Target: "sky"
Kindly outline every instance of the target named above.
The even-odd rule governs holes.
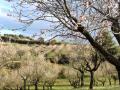
[[[10,10],[11,11],[14,9],[10,6],[12,6],[12,2],[8,2],[5,0],[0,0],[0,34],[18,34],[16,35],[21,34],[27,36],[32,36],[37,33],[39,35],[41,29],[47,29],[52,26],[51,25],[51,24],[47,22],[43,21],[39,21],[38,23],[38,21],[33,23],[30,27],[28,27],[26,31],[18,30],[12,31],[12,29],[19,28],[23,27],[24,25],[24,24],[17,21],[17,19],[11,16],[11,18],[8,14]],[[49,40],[53,37],[55,36],[51,36],[50,32],[46,33],[45,34],[45,35],[39,37],[43,37],[45,40]],[[62,38],[59,37],[58,38],[54,38],[58,40]],[[57,34],[56,32],[55,34]],[[5,28],[2,28],[3,27]]]
[[[42,29],[46,28],[47,24],[46,22],[40,21],[42,22],[37,22],[33,23],[30,27],[28,27],[26,31],[18,30],[13,31],[10,29],[18,28],[22,28],[20,27],[24,26],[24,24],[17,21],[17,19],[13,17],[8,16],[9,11],[13,11],[12,10],[11,4],[12,5],[11,3],[4,0],[0,0],[0,33],[3,34],[22,34],[27,36],[31,36],[36,33],[39,33],[40,31],[40,29]]]

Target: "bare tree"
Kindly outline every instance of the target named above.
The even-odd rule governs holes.
[[[52,86],[53,87],[58,76],[61,70],[61,69],[58,65],[54,64],[52,64],[48,62],[48,63],[44,65],[44,67],[43,72],[44,72],[42,77],[43,85],[43,90],[46,90],[47,87],[48,90],[52,90]]]
[[[116,83],[116,82],[118,79],[116,70],[114,66],[106,62],[102,63],[97,71],[96,71],[95,75],[97,75],[97,77],[101,77],[102,78],[98,78],[96,79],[104,85],[104,84],[108,79],[109,85],[112,85],[112,82],[113,80],[115,85]],[[98,74],[99,71],[99,76]]]
[[[32,69],[33,67],[27,62],[22,64],[21,68],[18,69],[18,73],[19,75],[23,81],[23,90],[27,90],[27,84],[28,80],[32,74]]]
[[[84,76],[85,70],[84,65],[85,67],[85,62],[81,59],[84,59],[81,57],[85,57],[83,53],[83,51],[84,53],[83,48],[87,48],[85,44],[85,46],[79,45],[81,46],[77,46],[72,49],[76,52],[77,55],[76,55],[72,53],[72,55],[70,55],[75,57],[70,57],[70,58],[72,62],[71,63],[73,68],[77,70],[82,74],[80,74],[81,76],[80,75],[81,80],[81,86],[84,86]]]
[[[74,64],[72,65],[74,69],[78,70],[81,74],[80,79],[81,77],[81,87],[84,86],[84,75],[85,71],[84,66],[84,62],[79,62],[81,61],[79,57],[79,59],[80,61],[75,62],[71,62]]]
[[[80,82],[81,80],[80,79],[81,75],[80,77],[80,72],[79,71],[69,67],[67,68],[66,68],[64,73],[66,77],[69,81],[71,86],[75,88],[79,88],[80,86]]]
[[[98,68],[102,61],[101,59],[100,61],[97,55],[97,52],[95,55],[91,57],[86,60],[85,59],[86,65],[85,70],[89,72],[90,72],[90,87],[89,85],[90,90],[93,90],[94,80],[94,73]]]
[[[39,60],[37,60],[32,63],[34,63],[33,68],[32,74],[30,78],[30,80],[34,86],[35,88],[35,90],[38,90],[38,86],[41,79],[42,80],[43,75],[42,77],[44,71],[43,70],[44,67],[41,63],[42,59],[41,61]]]
[[[23,86],[21,77],[19,76],[16,70],[14,71],[11,70],[11,71],[7,69],[3,68],[1,69],[0,78],[1,82],[0,85],[1,83],[0,88],[1,90],[6,89],[10,90],[9,89],[13,90],[14,89],[18,90]]]
[[[87,55],[85,55],[86,53],[87,52],[83,51],[83,56],[81,58],[84,63],[84,69],[89,72],[90,72],[90,82],[89,89],[92,90],[93,90],[94,80],[94,74],[95,72],[98,68],[102,62],[102,61],[99,57],[99,53],[98,53],[95,51],[90,47],[91,48],[87,49],[84,50],[87,50],[88,53],[89,52]],[[91,51],[88,51],[88,49],[89,50]]]
[[[82,45],[78,47],[74,50],[77,52],[78,51],[77,55],[78,53],[78,55],[75,60],[73,60],[72,64],[73,62],[73,68],[79,70],[81,72],[82,71],[83,72],[88,71],[90,74],[90,83],[89,88],[92,90],[93,89],[94,81],[94,74],[95,72],[98,68],[102,62],[102,59],[101,61],[99,53],[94,50],[93,48],[88,45]],[[75,62],[75,66],[74,64]],[[82,76],[81,78],[83,78]]]

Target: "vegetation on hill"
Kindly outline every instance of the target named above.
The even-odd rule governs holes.
[[[71,65],[71,62],[78,59],[75,47],[78,45],[67,45],[63,44],[59,45],[41,45],[37,46],[35,45],[27,46],[29,45],[24,45],[8,43],[0,43],[0,58],[1,56],[0,63],[0,78],[1,82],[0,85],[0,89],[5,90],[11,90],[15,89],[18,90],[20,89],[27,90],[28,87],[30,89],[28,90],[34,89],[32,90],[37,90],[41,88],[44,90],[48,89],[52,90],[53,87],[57,85],[56,80],[58,80],[62,81],[64,77],[64,79],[69,87],[70,88],[75,87],[73,88],[78,88],[82,87],[80,85],[81,72],[80,74],[79,70],[74,69]],[[108,63],[106,61],[107,65],[106,66],[104,65],[100,66],[99,70],[95,73],[96,86],[97,85],[99,85],[100,86],[103,81],[106,84],[108,84],[108,77],[112,76],[111,77],[111,83],[112,85],[114,80],[114,82],[118,81],[112,77],[116,77],[116,73],[114,67]],[[87,85],[88,87],[88,80],[90,76],[88,72],[86,70],[85,72],[84,81],[84,85]],[[54,63],[49,63],[51,62],[50,59],[51,58],[60,62]],[[64,58],[67,57],[69,62],[70,63],[65,63],[67,59]],[[46,58],[45,54],[48,54],[47,58]],[[84,64],[85,66],[83,67],[86,67],[86,64]],[[107,68],[102,68],[104,67],[109,67]],[[96,79],[99,77],[101,79]],[[107,75],[105,78],[104,75]],[[82,46],[78,46],[79,48]],[[89,48],[89,46],[86,47]],[[83,54],[80,55],[83,56]],[[78,65],[77,63],[76,66]],[[110,70],[111,72],[108,71]]]
[[[21,35],[9,34],[5,34],[2,36],[9,38],[11,38],[19,40],[32,40],[34,39],[28,36],[26,36],[19,34]]]
[[[51,45],[49,44],[53,45],[57,44],[58,45],[62,43],[55,40],[51,40],[48,42],[44,41],[44,38],[40,37],[36,40],[28,36],[19,35],[7,34],[3,34],[5,35],[0,35],[0,40],[3,42],[9,42],[13,43],[26,44],[40,44]]]

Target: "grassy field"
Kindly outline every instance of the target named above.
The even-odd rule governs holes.
[[[53,86],[53,90],[89,90],[89,85],[88,87],[89,83],[90,82],[86,82],[84,87],[76,88],[76,89],[71,86],[70,85],[67,79],[57,79],[55,85]],[[106,84],[103,88],[103,86],[94,86],[94,90],[120,90],[120,86],[116,85],[111,85],[111,86]],[[39,90],[42,90],[42,86],[39,86]],[[33,85],[30,90],[34,90],[34,89]]]

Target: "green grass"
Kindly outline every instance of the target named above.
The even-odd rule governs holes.
[[[85,82],[85,86],[83,87],[78,88],[76,89],[71,86],[70,85],[67,79],[57,79],[55,85],[53,86],[53,90],[89,90],[89,82]],[[120,90],[120,86],[118,85],[110,85],[112,86],[108,85],[108,83],[104,86],[100,85],[98,86],[94,86],[94,90]],[[42,86],[39,86],[39,90],[42,90]],[[33,87],[32,85],[31,90],[34,90],[34,86]]]

